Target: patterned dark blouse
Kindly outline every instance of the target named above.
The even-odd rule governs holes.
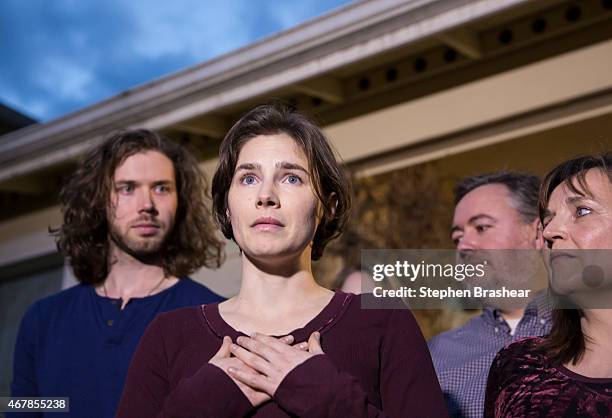
[[[487,385],[485,403],[485,417],[529,417],[564,417],[607,418],[612,417],[612,378],[590,378],[579,375],[562,366],[554,367],[544,353],[536,349],[544,341],[541,337],[523,339],[511,344],[498,353],[490,369]]]

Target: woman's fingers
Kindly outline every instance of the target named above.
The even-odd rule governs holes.
[[[298,344],[295,344],[293,347],[298,349],[302,351],[308,351],[309,347],[309,346],[308,342],[302,342]]]
[[[241,336],[237,338],[236,342],[247,350],[269,361],[273,361],[277,353],[289,347],[288,345],[280,341],[276,338],[254,333],[250,338]]]
[[[271,366],[270,362],[255,352],[252,352],[236,344],[230,344],[230,350],[233,355],[247,365],[256,371],[268,375],[271,373]],[[249,346],[248,342],[245,346]]]
[[[218,351],[217,352],[213,357],[214,358],[229,358],[231,353],[230,351],[230,347],[232,342],[230,337],[228,336],[224,336],[223,339],[222,344]]]
[[[324,353],[321,346],[320,339],[320,333],[318,332],[313,332],[310,337],[308,341],[308,351],[313,354],[322,354]]]
[[[264,376],[258,373],[242,369],[238,369],[233,367],[228,367],[228,373],[237,380],[243,383],[251,388],[267,393],[271,396],[273,393],[275,388],[268,379]]]

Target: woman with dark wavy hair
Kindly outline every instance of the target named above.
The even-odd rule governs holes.
[[[116,132],[87,154],[74,174],[68,178],[60,194],[64,224],[50,231],[56,235],[58,249],[68,260],[80,284],[36,303],[30,308],[23,319],[16,344],[12,396],[58,396],[70,398],[70,412],[75,416],[114,417],[131,357],[145,328],[158,313],[186,306],[221,300],[219,296],[186,276],[202,266],[215,267],[219,265],[222,247],[217,237],[205,196],[205,183],[196,161],[184,148],[147,129]]]
[[[546,176],[540,192],[540,216],[544,227],[543,234],[549,246],[550,291],[554,302],[552,333],[545,337],[529,338],[513,343],[497,354],[489,373],[485,410],[485,417],[612,417],[612,154],[580,157],[561,163]]]
[[[359,296],[325,289],[316,282],[312,272],[312,261],[320,258],[327,243],[340,233],[349,215],[350,199],[349,184],[322,131],[304,116],[279,104],[259,106],[246,114],[229,130],[220,147],[220,162],[213,181],[214,213],[226,237],[236,242],[242,253],[241,289],[237,295],[226,302],[181,310],[159,316],[147,331],[133,360],[119,410],[118,417],[146,416],[269,417],[445,417],[446,410],[425,342],[412,315],[406,310],[362,310]]]

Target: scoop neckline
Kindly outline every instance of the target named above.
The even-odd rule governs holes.
[[[304,326],[294,330],[285,335],[292,335],[296,343],[308,340],[311,334],[316,331],[323,333],[333,325],[341,316],[348,306],[351,300],[354,295],[335,290],[331,300],[323,309]],[[224,320],[219,311],[219,301],[218,303],[201,305],[201,310],[202,316],[208,327],[221,339],[225,336],[230,336],[234,342],[238,336],[247,336],[246,334],[235,329]],[[284,335],[277,335],[277,338]]]
[[[577,373],[569,369],[563,365],[556,366],[558,371],[565,376],[573,380],[579,381],[584,383],[599,384],[607,384],[612,383],[612,378],[607,377],[597,378],[585,376]]]
[[[575,372],[562,365],[553,364],[550,358],[546,353],[542,353],[540,358],[545,364],[548,369],[552,372],[574,381],[589,384],[609,384],[612,382],[612,378],[605,377],[603,378],[595,378],[582,375]],[[536,337],[527,337],[522,341],[531,342],[536,345],[528,345],[528,353],[535,347],[539,347],[544,342],[545,338],[541,336]]]

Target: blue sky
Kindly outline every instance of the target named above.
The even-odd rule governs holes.
[[[225,53],[349,3],[348,0],[62,0],[0,0],[0,102],[41,121],[47,121],[87,106],[125,90]]]

